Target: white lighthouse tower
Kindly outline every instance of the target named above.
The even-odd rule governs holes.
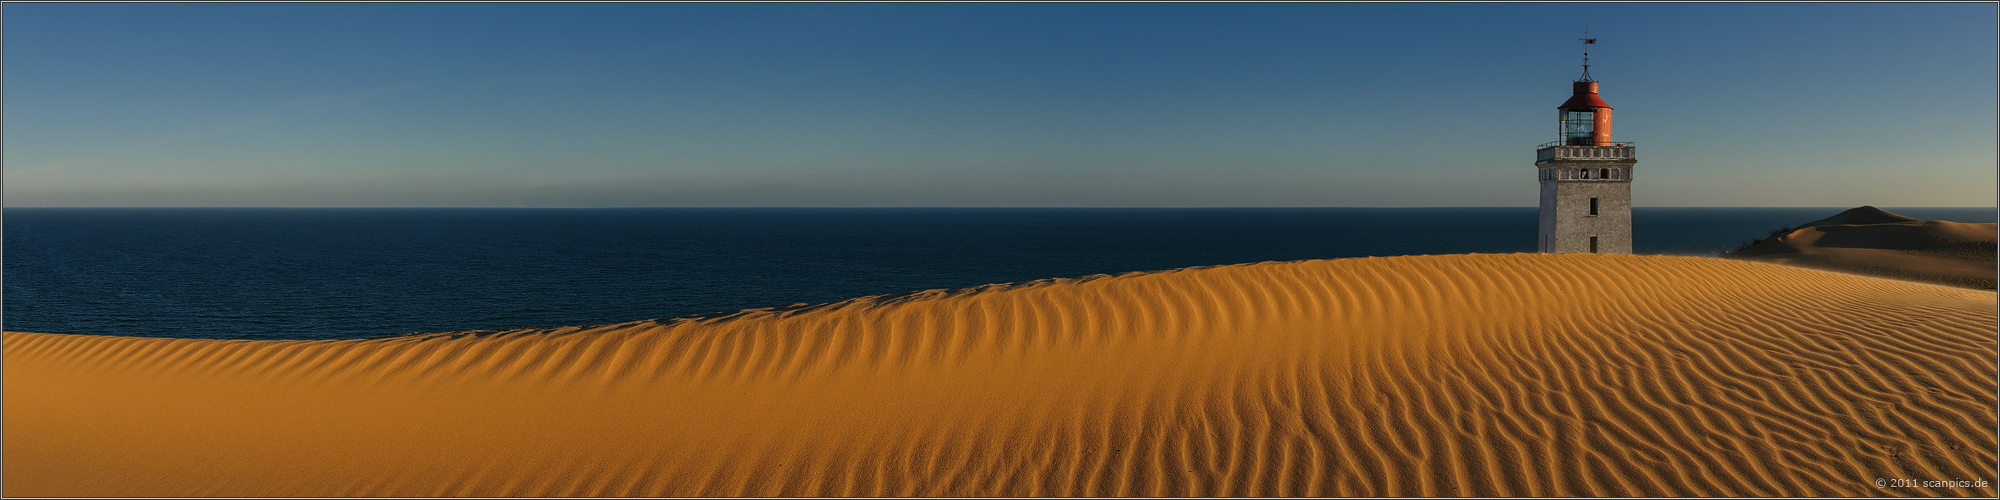
[[[1585,38],[1584,76],[1573,82],[1573,95],[1559,107],[1559,140],[1538,146],[1536,166],[1540,190],[1538,251],[1546,253],[1632,253],[1630,186],[1635,159],[1633,142],[1612,142],[1612,109],[1598,94],[1599,84],[1589,76],[1588,49],[1595,38]]]

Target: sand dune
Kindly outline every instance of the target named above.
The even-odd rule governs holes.
[[[1516,254],[1400,257],[1254,264],[927,292],[704,318],[505,332],[459,332],[347,341],[217,341],[5,333],[4,492],[8,496],[393,495],[1156,495],[1995,495],[1995,293],[1733,260],[1654,256]],[[1877,489],[1874,479],[1987,480],[1984,488]]]
[[[1989,290],[1996,289],[1996,250],[2000,245],[1996,224],[1919,220],[1864,206],[1806,224],[1787,234],[1763,241],[1734,253],[1729,257],[1835,271]]]

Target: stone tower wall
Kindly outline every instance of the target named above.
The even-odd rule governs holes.
[[[1538,179],[1540,183],[1540,218],[1536,245],[1539,251],[1549,253],[1589,253],[1591,236],[1597,237],[1597,253],[1632,254],[1631,183],[1633,162],[1627,148],[1623,158],[1610,161],[1567,161],[1560,159],[1538,162]],[[1598,199],[1598,215],[1590,215],[1590,200],[1593,196]],[[1605,169],[1611,170],[1615,178],[1606,179],[1601,175]],[[1589,169],[1588,179],[1577,174],[1579,169]]]
[[[1590,253],[1589,238],[1595,235],[1598,239],[1597,253],[1632,254],[1630,183],[1625,181],[1600,182],[1582,181],[1554,181],[1542,183],[1541,233],[1543,241],[1538,243],[1545,253]],[[1598,198],[1599,205],[1598,216],[1589,216],[1589,200],[1593,197]]]

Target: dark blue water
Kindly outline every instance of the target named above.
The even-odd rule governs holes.
[[[4,326],[6,330],[109,335],[257,339],[351,338],[413,332],[600,324],[807,303],[928,289],[1220,264],[1370,256],[1534,251],[1536,208],[1320,209],[9,209],[4,211]],[[1636,253],[1714,255],[1782,226],[1791,226],[1839,213],[1840,208],[1730,209],[1639,208],[1634,213]],[[1993,223],[1994,208],[1891,210],[1911,217]]]

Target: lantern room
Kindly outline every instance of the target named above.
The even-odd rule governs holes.
[[[1559,106],[1560,136],[1561,144],[1576,146],[1612,146],[1612,108],[1598,96],[1598,83],[1586,78],[1573,82],[1573,96]]]

